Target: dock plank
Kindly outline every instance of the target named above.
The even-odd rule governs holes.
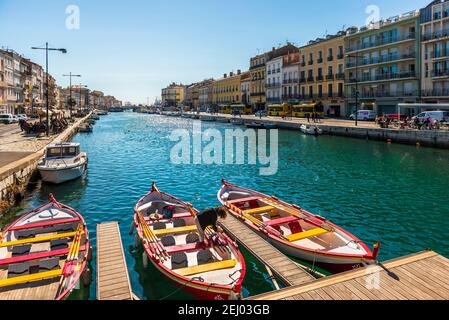
[[[132,300],[132,294],[128,271],[124,254],[119,227],[117,222],[97,224],[97,300]]]

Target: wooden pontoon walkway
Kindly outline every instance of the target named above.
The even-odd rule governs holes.
[[[284,289],[274,292],[252,297],[251,300],[449,300],[449,260],[431,251],[420,253],[393,260],[380,265],[355,270],[317,280],[313,283]]]
[[[119,227],[117,222],[97,224],[97,300],[132,300],[133,296],[123,249]]]
[[[228,215],[227,219],[219,223],[230,237],[240,243],[254,256],[262,263],[270,268],[279,280],[286,286],[295,286],[311,282],[315,279],[302,268],[292,260],[283,254],[244,224],[244,223],[231,215]]]

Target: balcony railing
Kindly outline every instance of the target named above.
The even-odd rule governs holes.
[[[306,78],[304,77],[302,77],[299,79],[299,83],[305,83],[306,82]]]
[[[378,74],[374,76],[369,75],[365,76],[360,77],[362,78],[357,79],[353,78],[349,79],[349,83],[353,83],[360,82],[358,83],[369,82],[387,80],[401,79],[406,78],[415,78],[417,73],[413,72],[400,72],[398,73],[392,73]]]
[[[423,90],[421,94],[422,94],[423,97],[445,97],[449,96],[449,89],[435,89],[431,90]]]
[[[254,97],[261,96],[265,96],[265,92],[257,92],[255,93],[251,93],[250,96]]]
[[[384,38],[378,37],[375,41],[362,43],[357,45],[349,46],[351,47],[346,48],[346,52],[353,52],[376,47],[395,43],[410,40],[414,40],[418,37],[416,33],[407,33],[407,34],[396,37],[392,37]]]
[[[440,52],[432,52],[431,57],[432,58],[436,59],[441,58],[449,57],[449,50],[446,52],[444,52],[444,50]]]
[[[446,29],[446,30],[434,32],[432,33],[427,33],[422,36],[423,41],[429,41],[449,36],[449,29]]]
[[[266,88],[278,88],[282,85],[279,83],[268,83],[270,84],[266,84]]]
[[[267,98],[267,100],[266,98],[267,102],[272,103],[280,103],[281,101],[281,99],[279,98]]]
[[[334,79],[334,75],[333,74],[329,74],[327,75],[326,76],[326,80],[333,80]]]
[[[314,81],[314,77],[313,76],[309,76],[308,78],[307,76],[307,81],[309,82],[313,82]]]
[[[320,75],[316,76],[316,81],[323,81],[324,78],[323,75]]]
[[[345,74],[343,73],[339,73],[336,75],[336,79],[339,80],[344,80],[345,78]]]
[[[282,100],[290,100],[297,99],[295,100],[301,99],[301,95],[299,94],[287,94],[282,96]]]
[[[333,59],[333,56],[328,56],[327,59],[327,61],[330,61],[328,62],[333,61],[334,57]]]
[[[314,61],[313,60],[309,60],[308,63],[308,65],[313,65]]]
[[[337,59],[343,59],[344,58],[344,54],[342,53],[340,53],[337,55]]]
[[[250,70],[253,70],[258,68],[265,67],[265,63],[261,63],[261,64],[254,65],[250,67]]]
[[[363,59],[363,61],[359,61],[359,62],[357,66],[360,67],[368,65],[378,64],[391,62],[396,61],[416,58],[416,54],[414,51],[413,53],[403,54],[391,54],[385,55],[375,58]],[[347,63],[347,68],[353,68],[357,67],[355,62],[350,62],[352,63]]]
[[[301,62],[301,66],[304,67],[306,66],[306,62]]]
[[[319,64],[323,62],[323,58],[318,58],[317,60],[317,64],[318,62]]]
[[[432,76],[433,78],[440,77],[449,77],[449,69],[447,70],[436,70],[432,72]]]

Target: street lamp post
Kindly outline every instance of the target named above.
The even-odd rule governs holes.
[[[33,47],[30,49],[37,50],[45,50],[46,52],[46,135],[48,138],[49,134],[49,92],[48,85],[49,87],[48,78],[49,74],[48,73],[48,51],[59,51],[64,54],[67,53],[67,50],[62,48],[49,48],[48,42],[46,42],[45,47]]]
[[[355,115],[355,126],[358,126],[358,99],[359,95],[358,84],[358,60],[359,58],[363,58],[362,56],[356,55],[347,54],[347,57],[351,58],[355,58],[355,75],[356,73],[355,82],[356,86],[355,99],[356,108]]]
[[[70,95],[69,106],[70,114],[70,118],[72,118],[72,77],[81,77],[81,75],[73,75],[70,71],[69,75],[62,75],[65,77],[69,77],[70,84],[69,89]]]

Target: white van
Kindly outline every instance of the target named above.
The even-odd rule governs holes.
[[[357,119],[362,121],[366,121],[375,120],[377,114],[375,111],[371,110],[359,110],[357,114]],[[349,118],[352,120],[355,120],[356,118],[355,112],[354,114],[351,114]]]
[[[449,122],[449,111],[426,111],[419,114],[415,117],[412,119],[418,119],[420,123],[422,123],[426,120],[430,118],[431,121],[448,122]]]
[[[11,114],[0,114],[0,123],[6,124],[10,124],[15,122],[14,116]]]

